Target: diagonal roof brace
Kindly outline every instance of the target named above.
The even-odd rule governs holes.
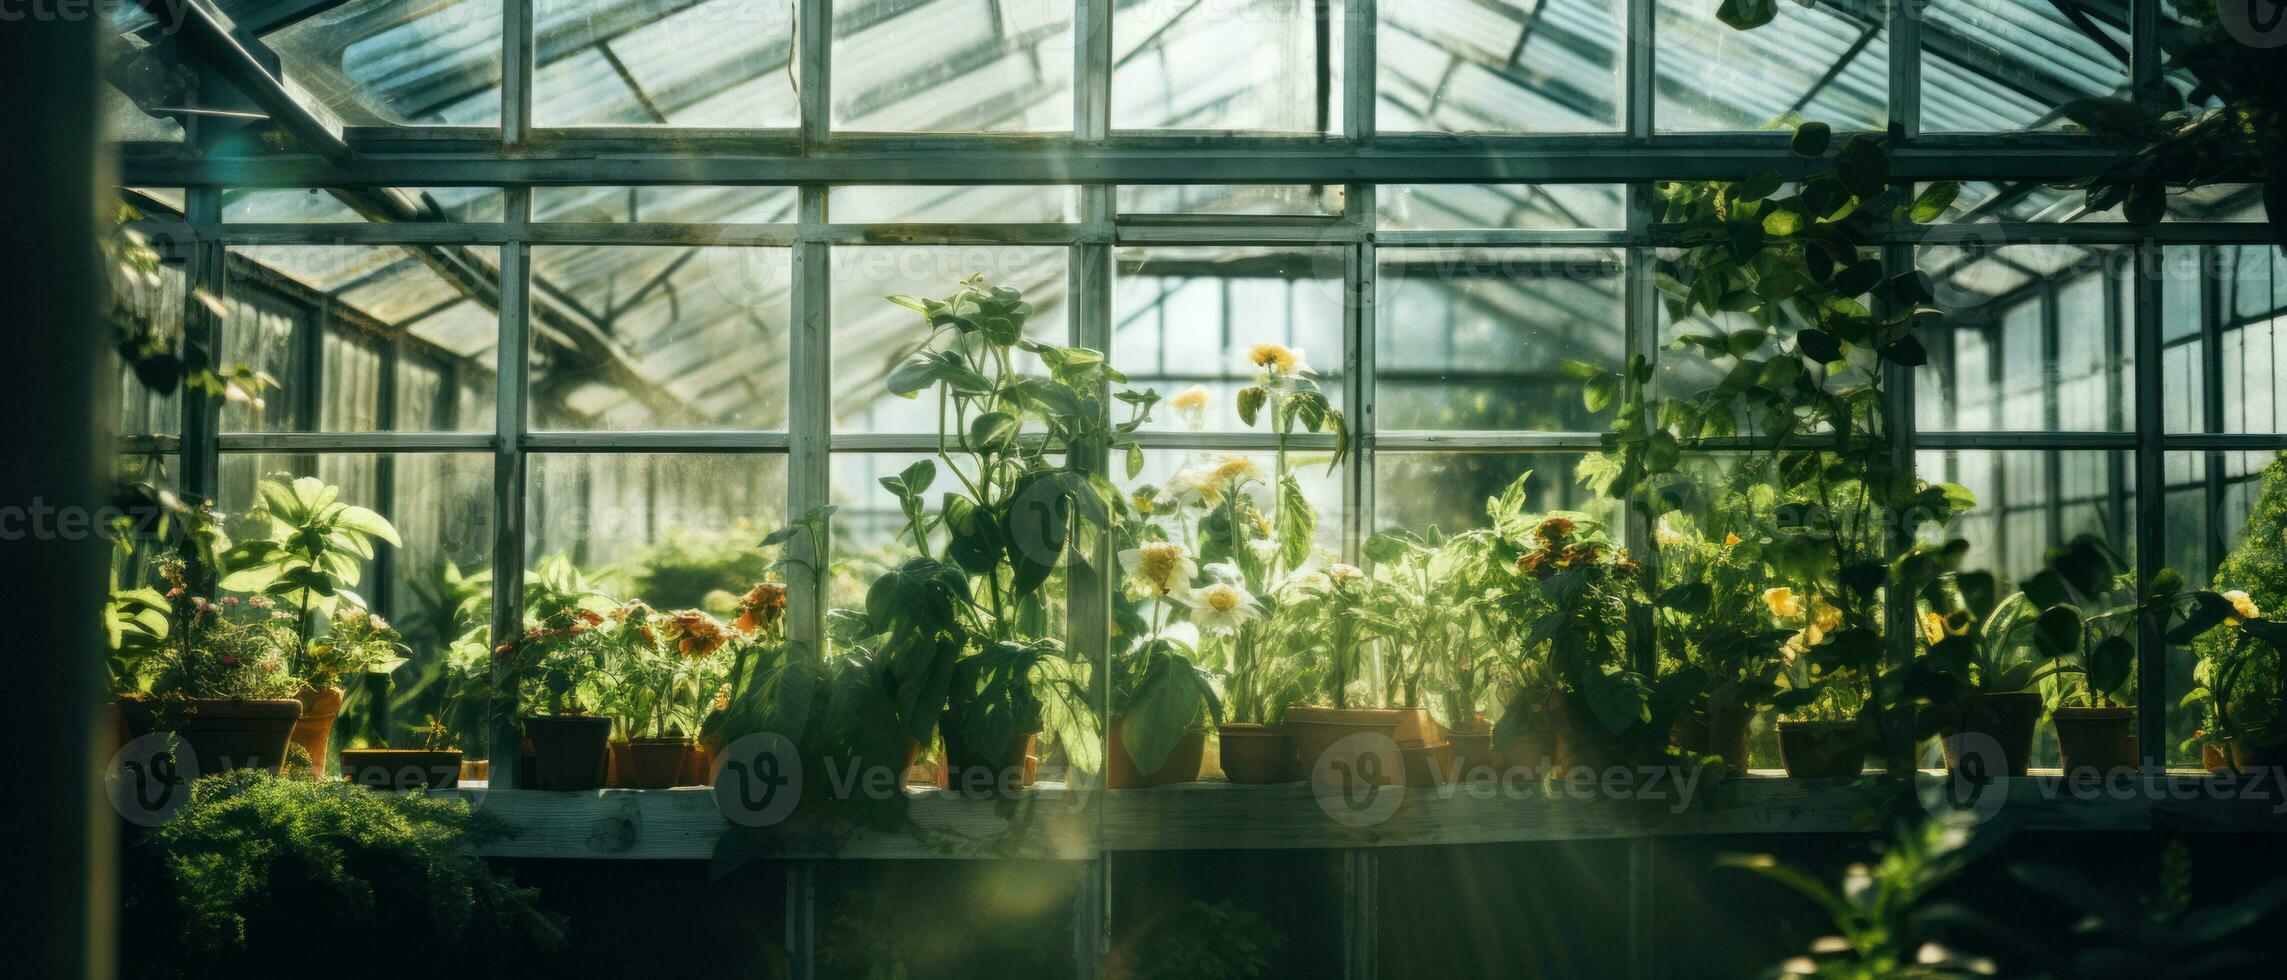
[[[251,35],[240,30],[206,0],[136,0],[140,6],[164,23],[179,23],[177,33],[185,53],[211,69],[316,156],[333,163],[345,163],[355,155],[343,139],[341,122],[299,100],[285,79],[275,54]]]

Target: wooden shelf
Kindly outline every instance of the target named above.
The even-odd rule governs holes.
[[[1450,788],[1412,789],[1385,820],[1336,821],[1306,785],[1250,786],[1205,782],[1134,791],[1085,792],[1050,784],[1001,800],[919,788],[907,788],[909,827],[843,831],[827,844],[813,831],[734,829],[705,789],[568,793],[466,789],[449,793],[506,819],[519,836],[483,848],[486,856],[517,858],[689,859],[754,857],[882,859],[1009,857],[1080,861],[1110,851],[1392,847],[1709,835],[1863,832],[1877,795],[1852,781],[1798,780],[1762,773],[1691,786],[1687,805],[1678,786],[1646,785],[1632,798],[1609,798],[1597,783],[1472,783]],[[2240,782],[2182,773],[2079,792],[2053,774],[1998,780],[1980,809],[1995,825],[2042,831],[2276,832],[2287,829],[2287,786],[2268,779]],[[1940,774],[1924,773],[1923,789],[1935,793],[1946,788]]]

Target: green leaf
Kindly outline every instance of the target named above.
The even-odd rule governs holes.
[[[1717,18],[1723,23],[1737,30],[1749,30],[1767,24],[1775,18],[1777,13],[1777,0],[1724,0],[1717,10]]]
[[[2033,633],[2034,647],[2043,656],[2053,659],[2079,654],[2084,627],[2081,613],[2071,605],[2059,604],[2046,608],[2036,620]]]
[[[1862,134],[1847,139],[1837,159],[1836,172],[1845,187],[1855,196],[1862,199],[1875,197],[1886,189],[1890,174],[1889,156],[1874,138]]]
[[[2134,668],[2135,656],[2135,644],[2123,636],[2110,636],[2100,642],[2088,653],[2086,667],[2088,684],[2094,693],[2107,696],[2123,692],[2127,686]]]
[[[1916,367],[1926,365],[1929,359],[1926,350],[1918,339],[1911,335],[1906,335],[1884,346],[1881,352],[1885,359],[1904,366]]]
[[[1824,331],[1812,329],[1805,329],[1796,334],[1797,349],[1805,356],[1824,364],[1842,360],[1843,354],[1840,344],[1832,335]]]
[[[1619,378],[1615,375],[1605,374],[1588,381],[1583,390],[1583,403],[1589,412],[1600,412],[1609,407],[1619,391]]]
[[[1251,386],[1240,391],[1237,396],[1236,407],[1242,422],[1250,428],[1255,426],[1257,418],[1268,397],[1268,391],[1260,386]]]
[[[981,415],[971,421],[966,448],[973,452],[1003,454],[1015,448],[1022,428],[1020,420],[1006,412],[992,411]]]
[[[1591,670],[1584,675],[1581,694],[1585,697],[1594,716],[1612,734],[1624,733],[1634,726],[1650,721],[1648,692],[1641,677],[1633,672],[1622,670],[1603,671]]]
[[[1743,202],[1759,201],[1767,198],[1782,186],[1783,178],[1778,171],[1767,168],[1757,172],[1738,184],[1733,185],[1736,199]]]
[[[1947,209],[1958,197],[1960,186],[1959,181],[1937,181],[1928,185],[1912,204],[1909,213],[1910,220],[1916,223],[1931,223],[1942,217]]]
[[[1125,456],[1126,478],[1132,481],[1136,479],[1144,469],[1146,461],[1144,453],[1138,444],[1131,443],[1127,446]]]
[[[1147,775],[1158,771],[1183,737],[1206,720],[1208,703],[1192,665],[1180,656],[1164,652],[1156,655],[1138,683],[1122,714],[1120,726],[1121,744],[1139,771]]]
[[[1829,125],[1823,122],[1809,121],[1799,126],[1790,141],[1790,150],[1797,155],[1804,157],[1820,157],[1827,151],[1831,141],[1832,131]],[[1772,13],[1775,17],[1775,3]]]

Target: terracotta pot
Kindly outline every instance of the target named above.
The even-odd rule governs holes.
[[[1802,779],[1855,777],[1862,773],[1869,746],[1859,734],[1855,723],[1846,721],[1782,721],[1776,723],[1782,765],[1789,777]]]
[[[416,788],[449,789],[457,787],[463,770],[462,752],[458,750],[374,749],[342,749],[341,766],[344,777],[351,783],[384,789],[407,790]]]
[[[178,716],[172,719],[172,728],[192,754],[199,774],[212,774],[237,768],[258,768],[277,775],[285,760],[296,720],[300,717],[302,702],[292,699],[256,700],[226,699],[191,699],[183,703]],[[118,709],[131,734],[138,737],[159,729],[155,705],[146,700],[121,701]]]
[[[525,719],[524,730],[533,747],[531,764],[532,788],[549,791],[589,791],[605,786],[609,758],[610,720],[599,716],[573,715],[569,716],[536,716]]]
[[[616,749],[623,749],[628,764],[622,771],[622,783],[629,789],[668,789],[680,785],[693,748],[693,740],[688,737],[644,737],[614,744]]]
[[[1142,772],[1126,749],[1120,732],[1122,717],[1115,715],[1109,728],[1106,769],[1106,788],[1111,789],[1135,789],[1198,781],[1203,766],[1207,731],[1203,729],[1190,730],[1180,737],[1159,768],[1150,774]]]
[[[2287,768],[2287,744],[2267,746],[2245,747],[2233,740],[2227,739],[2220,745],[2211,743],[2203,747],[2204,760],[2210,772],[2219,775],[2245,774],[2255,771],[2264,771]]]
[[[678,785],[691,786],[714,786],[713,771],[713,749],[702,742],[694,745],[687,756],[683,774]]]
[[[604,787],[618,789],[630,788],[627,780],[632,768],[632,763],[628,756],[628,744],[625,740],[613,739],[608,743],[606,770]]]
[[[342,707],[345,691],[338,687],[316,689],[305,685],[297,696],[302,706],[302,712],[293,729],[292,742],[308,756],[313,773],[322,779],[331,771],[328,758],[331,731]]]
[[[964,744],[957,727],[949,717],[939,724],[946,751],[941,786],[964,792],[989,788],[1006,792],[1030,787],[1037,765],[1035,750],[1039,732],[1018,732],[989,756]]]
[[[2052,718],[2060,752],[2062,769],[2069,777],[2084,769],[2105,777],[2121,772],[2135,772],[2139,767],[2139,754],[2135,734],[2135,709],[2131,707],[2061,707],[2054,710]]]
[[[1382,708],[1329,708],[1296,705],[1288,708],[1285,714],[1286,726],[1296,749],[1298,767],[1306,780],[1318,772],[1323,761],[1341,768],[1368,785],[1391,785],[1404,776],[1398,771],[1383,771],[1384,761],[1372,751],[1382,743],[1351,743],[1344,746],[1341,758],[1327,759],[1330,750],[1350,736],[1362,734],[1378,735],[1394,747],[1396,731],[1411,720],[1407,710]],[[1402,759],[1396,764],[1402,769]]]
[[[1407,785],[1416,788],[1434,787],[1442,784],[1456,773],[1453,766],[1454,748],[1450,741],[1440,741],[1427,744],[1415,741],[1400,741],[1399,753],[1407,775]]]
[[[1236,784],[1259,785],[1284,781],[1294,749],[1285,726],[1243,723],[1226,723],[1218,729],[1222,770],[1229,781]]]
[[[1475,732],[1454,731],[1447,736],[1452,747],[1454,770],[1462,781],[1470,779],[1481,770],[1487,770],[1497,775],[1502,767],[1501,757],[1492,747],[1493,737],[1491,731]]]
[[[484,783],[489,784],[490,777],[489,760],[469,760],[465,759],[461,763],[458,778],[461,782]]]
[[[1734,704],[1719,704],[1685,714],[1677,720],[1673,735],[1677,746],[1685,751],[1701,755],[1716,755],[1735,772],[1743,773],[1748,770],[1749,755],[1748,742],[1753,713],[1742,706]]]
[[[2040,695],[2033,692],[1974,695],[1957,725],[1941,741],[1948,769],[1977,778],[1996,776],[2024,776],[2028,770],[2035,731],[2043,708]]]

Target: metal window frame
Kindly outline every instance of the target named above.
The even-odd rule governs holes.
[[[1814,164],[1788,155],[1783,136],[1755,133],[1659,133],[1654,116],[1654,0],[1628,0],[1622,131],[1581,136],[1379,134],[1376,0],[1346,0],[1342,132],[1312,138],[1219,133],[1115,134],[1110,127],[1113,0],[1074,0],[1074,132],[1064,136],[838,134],[830,127],[833,0],[799,0],[795,55],[802,123],[789,131],[535,130],[532,125],[534,0],[503,0],[501,129],[347,130],[315,152],[235,159],[194,120],[185,147],[128,146],[121,165],[126,184],[185,187],[189,283],[226,298],[225,249],[242,244],[492,245],[501,249],[494,429],[488,433],[374,432],[223,433],[216,399],[186,392],[180,438],[184,490],[212,498],[223,453],[489,453],[493,459],[495,637],[520,631],[528,462],[533,453],[772,453],[788,457],[787,510],[797,514],[830,500],[831,453],[933,449],[929,436],[832,434],[829,419],[832,249],[873,243],[1045,245],[1069,248],[1070,340],[1109,350],[1114,249],[1127,245],[1312,244],[1344,249],[1344,396],[1352,411],[1356,452],[1344,480],[1343,553],[1353,559],[1373,527],[1375,462],[1379,452],[1593,452],[1601,433],[1380,431],[1373,412],[1379,246],[1607,246],[1625,250],[1625,349],[1656,359],[1658,326],[1651,203],[1655,180],[1737,178],[1767,167],[1795,174]],[[790,248],[794,272],[787,431],[533,432],[526,413],[532,246],[715,243]],[[2117,244],[2133,249],[2134,425],[2118,432],[1915,432],[1912,384],[1894,385],[1893,451],[1910,461],[1920,449],[2121,450],[2134,459],[2137,579],[2151,582],[2162,555],[2167,453],[2287,449],[2287,435],[2165,432],[2158,261],[2165,245],[2267,242],[2263,225],[2188,221],[2146,229],[2111,223],[2043,224],[1997,222],[1972,229],[1979,242]],[[1903,4],[1891,6],[1889,94],[1897,179],[2052,179],[2088,174],[2113,153],[2056,134],[1925,137],[1920,131],[1920,23]],[[1599,231],[1381,231],[1376,220],[1379,185],[1437,183],[1624,183],[1626,227]],[[764,225],[552,224],[531,222],[532,186],[769,183],[800,188],[797,221]],[[505,216],[492,223],[327,225],[223,224],[219,197],[225,187],[377,187],[502,186]],[[855,226],[828,221],[826,191],[837,184],[1076,184],[1083,205],[1076,223]],[[1320,183],[1347,187],[1347,210],[1338,220],[1235,217],[1123,223],[1115,209],[1118,184]],[[1376,858],[1354,850],[1341,860],[1347,976],[1376,975]],[[2166,761],[2165,643],[2148,623],[2140,629],[2140,747],[2148,767]],[[1073,951],[1083,977],[1096,975],[1109,951],[1110,864],[1098,856],[1083,877]],[[814,975],[815,865],[801,861],[789,869],[786,943],[798,977]],[[1630,851],[1629,973],[1650,975],[1653,844]],[[1084,656],[1103,656],[1109,582],[1101,575],[1076,577],[1070,641]],[[2132,0],[2134,85],[2158,86],[2157,0]],[[1269,450],[1262,433],[1148,433],[1148,447]],[[1892,268],[1909,268],[1931,228],[1895,228],[1878,242]],[[822,635],[823,600],[797,583],[793,633],[813,645]],[[213,351],[220,324],[201,304],[186,301],[186,329],[196,351]],[[253,100],[307,131],[317,124],[259,83]],[[218,64],[207,87],[248,85],[245,63]],[[493,744],[513,744],[513,704],[499,705]],[[1631,513],[1623,532],[1648,557],[1648,529]],[[514,779],[514,753],[495,753],[495,778]]]

